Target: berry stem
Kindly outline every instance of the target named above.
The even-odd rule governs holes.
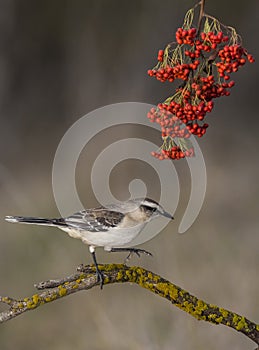
[[[204,16],[204,10],[205,4],[205,0],[201,0],[200,3],[200,9],[198,23],[198,28],[197,32],[199,36],[199,34],[201,29],[201,25],[202,19]]]

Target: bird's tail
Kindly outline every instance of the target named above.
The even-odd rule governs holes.
[[[49,226],[66,226],[64,219],[50,219],[34,217],[30,217],[14,216],[7,216],[6,215],[5,220],[12,223],[18,223],[31,224]]]

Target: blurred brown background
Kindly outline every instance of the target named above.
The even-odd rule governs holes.
[[[78,118],[99,107],[113,103],[129,101],[157,103],[170,94],[172,88],[148,77],[145,71],[154,65],[157,51],[172,40],[175,29],[180,26],[186,10],[195,4],[191,0],[75,1],[36,1],[0,0],[0,116],[1,120],[0,207],[1,219],[6,215],[59,216],[52,192],[51,175],[53,158],[60,140],[66,131]],[[234,78],[236,82],[230,97],[217,101],[214,111],[208,118],[210,127],[206,136],[199,142],[205,158],[208,176],[208,185],[205,201],[199,217],[186,234],[178,236],[177,229],[187,202],[190,181],[187,167],[182,163],[176,164],[181,182],[181,203],[175,214],[176,220],[158,236],[142,247],[154,253],[154,258],[132,259],[132,264],[140,264],[167,278],[205,300],[240,313],[254,321],[259,321],[258,245],[258,225],[259,168],[258,161],[258,63],[241,68]],[[0,350],[59,349],[187,349],[254,349],[254,344],[242,335],[224,327],[198,322],[165,301],[138,287],[124,284],[80,293],[21,316],[0,326]],[[74,272],[78,264],[92,262],[87,247],[57,230],[9,224],[0,219],[0,295],[23,297],[34,294],[33,282],[64,276]],[[222,22],[234,26],[242,35],[245,47],[258,59],[259,0],[242,0],[217,1],[207,0],[206,12],[220,18]],[[89,182],[89,167],[83,156],[79,164],[78,187],[83,200],[91,207],[97,204]],[[86,151],[95,159],[96,148],[101,149],[102,142],[110,144],[118,131],[93,140]],[[125,255],[109,255],[100,249],[97,253],[100,262],[122,262]],[[126,167],[128,173],[138,168],[145,181],[145,167],[140,163]]]

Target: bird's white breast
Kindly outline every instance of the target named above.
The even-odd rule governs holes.
[[[111,228],[107,231],[92,232],[68,228],[62,228],[62,230],[68,233],[70,237],[80,239],[86,244],[96,246],[104,247],[108,250],[113,247],[119,247],[131,242],[141,231],[144,227],[146,223],[142,223],[137,225],[125,228],[121,227],[117,227]]]

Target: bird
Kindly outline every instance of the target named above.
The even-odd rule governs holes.
[[[164,210],[162,206],[154,200],[149,198],[137,198],[116,204],[112,204],[84,210],[77,212],[70,216],[50,219],[50,218],[31,217],[15,216],[6,216],[5,220],[11,223],[18,223],[31,224],[56,227],[66,232],[70,237],[80,239],[89,246],[89,250],[92,256],[96,271],[97,278],[102,290],[104,282],[104,277],[98,266],[95,251],[95,247],[103,247],[105,251],[112,252],[129,252],[126,261],[134,253],[140,256],[140,253],[151,255],[148,251],[131,247],[127,249],[125,246],[138,236],[148,222],[160,216],[170,219],[174,219],[172,215]]]

